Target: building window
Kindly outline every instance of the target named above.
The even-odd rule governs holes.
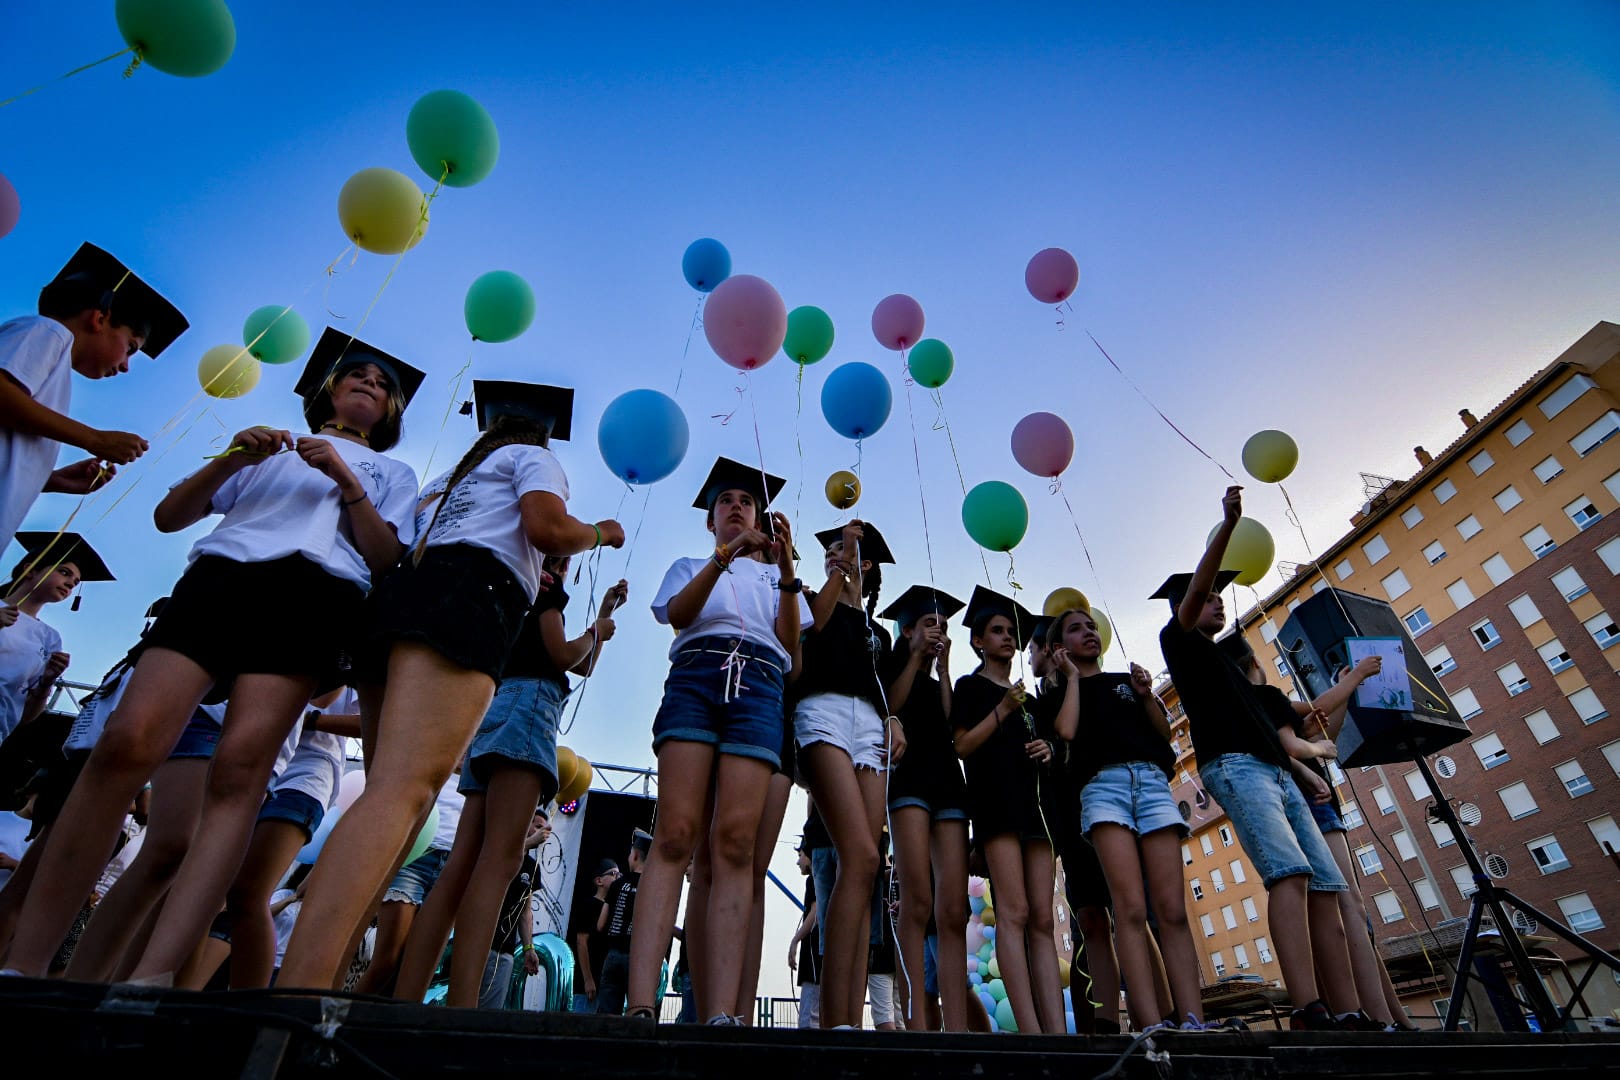
[[[1554,418],[1595,384],[1589,376],[1577,372],[1542,400],[1538,406],[1546,418],[1550,420]]]
[[[1446,592],[1453,603],[1459,611],[1473,602],[1475,598],[1466,582],[1461,578],[1446,586]]]
[[[1208,914],[1204,914],[1199,917],[1200,926],[1205,937],[1213,937],[1215,933],[1215,929],[1212,917]]]
[[[1397,569],[1382,579],[1381,583],[1389,599],[1393,601],[1410,591],[1411,587],[1402,570]]]
[[[1393,890],[1387,890],[1374,896],[1375,904],[1383,923],[1387,924],[1401,921],[1403,917],[1400,901]]]
[[[1217,950],[1210,953],[1210,957],[1214,973],[1218,977],[1224,977],[1226,970],[1223,955],[1221,951]]]
[[[1265,937],[1255,939],[1257,955],[1262,963],[1271,963],[1273,958],[1269,943]]]
[[[1496,733],[1488,733],[1473,741],[1472,748],[1484,768],[1488,770],[1509,761],[1510,756]]]
[[[1182,844],[1181,849],[1184,865],[1192,865],[1193,861],[1193,857],[1191,849],[1188,844]]]
[[[1329,584],[1325,578],[1318,578],[1311,584],[1311,591],[1313,595],[1317,594],[1329,587]]]
[[[1543,485],[1549,483],[1564,472],[1563,468],[1555,456],[1549,456],[1535,466],[1533,472]]]
[[[1434,565],[1444,558],[1445,558],[1447,553],[1439,541],[1434,541],[1423,548],[1423,553],[1430,565]]]
[[[1347,580],[1353,575],[1354,571],[1353,565],[1349,559],[1345,558],[1338,563],[1335,567],[1335,573],[1341,581]]]
[[[1566,696],[1584,724],[1591,724],[1607,718],[1608,712],[1591,687],[1583,687]]]
[[[1511,484],[1492,497],[1501,512],[1505,514],[1521,503],[1523,499]]]
[[[1229,865],[1234,883],[1245,883],[1247,879],[1243,864],[1241,860],[1234,860]]]
[[[1612,575],[1620,575],[1620,537],[1602,545],[1597,549],[1597,553]]]
[[[1195,900],[1202,900],[1204,896],[1202,884],[1200,878],[1193,878],[1190,883],[1190,889]]]
[[[1551,580],[1558,589],[1566,602],[1572,601],[1576,599],[1590,591],[1577,570],[1572,566],[1563,569],[1552,575]]]
[[[1525,692],[1531,688],[1530,682],[1516,661],[1497,669],[1497,674],[1510,696],[1516,696]]]
[[[1232,830],[1230,826],[1224,824],[1219,826],[1217,830],[1223,846],[1231,846],[1234,842],[1235,838]]]
[[[1481,650],[1487,650],[1500,643],[1501,638],[1492,621],[1487,619],[1472,625],[1470,630]]]
[[[1236,915],[1234,909],[1231,905],[1224,905],[1221,909],[1221,914],[1224,926],[1228,930],[1236,929],[1237,924]]]
[[[1450,868],[1450,874],[1462,898],[1467,899],[1478,889],[1474,881],[1472,873],[1468,866],[1464,864]]]
[[[1600,852],[1606,856],[1620,850],[1620,828],[1611,814],[1603,817],[1590,820],[1586,824],[1598,846]]]
[[[1439,899],[1432,883],[1428,878],[1422,878],[1413,882],[1414,891],[1421,905],[1424,910],[1432,910],[1439,907]]]
[[[1206,832],[1199,836],[1200,844],[1204,855],[1209,856],[1213,854],[1213,845],[1210,834]]]
[[[1403,622],[1414,637],[1422,633],[1432,626],[1432,622],[1425,609],[1420,606],[1403,617]]]
[[[1245,897],[1241,903],[1246,919],[1249,923],[1257,922],[1260,917],[1258,912],[1256,903],[1253,897]],[[1609,821],[1611,829],[1614,827],[1612,817]]]
[[[1555,549],[1557,545],[1548,532],[1543,526],[1539,525],[1521,536],[1521,538],[1527,547],[1538,559]]]
[[[1361,551],[1368,561],[1370,565],[1374,565],[1388,555],[1390,549],[1381,536],[1376,535],[1361,545]]]
[[[1377,849],[1372,845],[1366,845],[1355,849],[1355,856],[1359,864],[1362,876],[1368,876],[1382,871],[1382,861]]]
[[[1437,501],[1443,505],[1456,495],[1457,489],[1452,481],[1447,479],[1442,481],[1434,487],[1433,494]]]
[[[1516,820],[1538,812],[1539,807],[1525,783],[1521,781],[1498,790],[1498,794],[1510,818]]]
[[[1578,760],[1572,759],[1556,766],[1554,770],[1571,798],[1576,798],[1590,793],[1595,789]]]
[[[1398,830],[1392,834],[1392,840],[1398,854],[1403,861],[1415,859],[1417,855],[1416,848],[1408,832],[1404,830]]]
[[[1260,625],[1260,635],[1264,643],[1269,644],[1275,641],[1279,633],[1278,629],[1275,624],[1274,620],[1268,618]]]
[[[1610,439],[1620,428],[1620,412],[1611,410],[1570,441],[1570,445],[1580,457],[1584,457]]]
[[[1379,809],[1381,814],[1387,815],[1395,811],[1395,803],[1387,787],[1381,785],[1374,788],[1372,794],[1376,805]]]
[[[1475,694],[1466,686],[1450,693],[1451,700],[1462,719],[1467,720],[1479,715],[1482,711]]]
[[[1480,476],[1494,465],[1494,459],[1487,450],[1481,450],[1467,460],[1467,464],[1475,476]]]
[[[1436,675],[1443,676],[1456,668],[1456,663],[1446,644],[1441,644],[1434,649],[1423,654],[1425,661]]]
[[[1243,970],[1250,968],[1250,964],[1245,946],[1241,944],[1234,944],[1233,949],[1235,962],[1238,969]]]
[[[1615,775],[1620,776],[1620,741],[1607,743],[1600,749]]]
[[[1421,773],[1417,770],[1411,770],[1404,774],[1403,778],[1413,799],[1421,800],[1429,796],[1429,788]]]
[[[1220,870],[1216,869],[1211,871],[1211,882],[1216,892],[1220,893],[1225,891],[1226,885],[1222,874]]]
[[[1565,506],[1565,512],[1576,526],[1583,530],[1600,520],[1602,516],[1587,497],[1583,496]]]
[[[1584,933],[1603,928],[1604,923],[1586,893],[1578,893],[1556,900],[1568,926],[1575,931]]]
[[[1341,808],[1340,817],[1347,829],[1355,829],[1364,824],[1364,819],[1355,800],[1350,800],[1345,802]],[[1620,763],[1620,753],[1616,753],[1616,761]],[[1616,772],[1620,775],[1620,765],[1616,765]],[[1620,752],[1620,744],[1615,748]]]
[[[1512,576],[1511,568],[1505,559],[1499,553],[1493,555],[1482,562],[1482,568],[1491,582],[1493,586],[1502,584]]]
[[[1523,718],[1527,726],[1539,745],[1543,745],[1559,737],[1559,732],[1547,709],[1539,709]]]
[[[1534,431],[1526,420],[1520,419],[1505,430],[1505,436],[1512,446],[1517,447],[1529,438]]]
[[[1617,471],[1604,479],[1603,484],[1605,488],[1613,499],[1620,500],[1620,471]]]
[[[1287,679],[1291,676],[1286,659],[1280,654],[1279,654],[1273,658],[1274,666],[1280,678]]]
[[[1401,513],[1400,519],[1407,529],[1413,528],[1416,524],[1421,523],[1424,519],[1421,509],[1415,505],[1409,507]]]
[[[1573,666],[1573,662],[1567,650],[1558,639],[1555,638],[1537,647],[1537,651],[1551,672],[1555,674]]]
[[[1542,875],[1546,875],[1567,869],[1571,865],[1554,836],[1549,835],[1530,841],[1526,845]]]
[[[1457,530],[1465,542],[1483,531],[1483,527],[1475,516],[1470,514],[1455,525]]]
[[[1441,822],[1430,820],[1427,824],[1431,833],[1431,837],[1438,848],[1444,848],[1456,844],[1456,838],[1448,826]]]
[[[1509,602],[1508,607],[1521,627],[1529,627],[1541,621],[1543,617],[1534,601],[1527,595],[1522,595]]]
[[[1620,628],[1606,612],[1600,612],[1596,615],[1583,621],[1583,625],[1589,631],[1600,648],[1607,649],[1620,640]]]

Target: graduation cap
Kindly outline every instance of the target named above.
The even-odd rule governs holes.
[[[143,335],[142,351],[154,359],[189,327],[189,323],[175,306],[108,252],[90,243],[83,243],[74,255],[42,293],[42,303],[50,294],[77,288],[87,299],[86,305],[107,312],[117,323],[138,329]]]
[[[1219,639],[1216,644],[1219,649],[1240,668],[1245,668],[1255,656],[1253,649],[1242,633],[1235,631]]]
[[[1173,608],[1178,608],[1192,582],[1194,575],[1189,573],[1171,574],[1149,599],[1167,599]],[[1217,572],[1213,587],[1214,592],[1219,593],[1238,576],[1239,571],[1222,569]]]
[[[725,490],[742,490],[753,496],[761,513],[768,507],[770,503],[786,484],[786,479],[764,473],[759,467],[745,465],[729,458],[721,457],[716,460],[692,506],[709,511]]]
[[[49,570],[70,562],[79,570],[81,587],[84,583],[116,580],[100,555],[78,533],[18,532],[14,538],[26,550],[28,557],[18,569],[24,571],[40,568]],[[75,594],[70,610],[79,611],[81,597]]]
[[[370,344],[332,327],[327,327],[316,344],[294,388],[295,393],[304,399],[307,418],[330,377],[336,372],[370,363],[377,366],[391,379],[400,392],[404,402],[407,406],[425,379],[425,373]]]
[[[1042,615],[1037,617],[1030,634],[1031,640],[1045,646],[1048,633],[1056,620],[1051,616]]]
[[[160,617],[170,598],[166,596],[156,600],[150,605],[145,614],[144,618],[148,620],[154,620]]]
[[[653,838],[652,834],[638,827],[633,830],[631,844],[634,849],[644,855],[649,851]]]
[[[927,586],[917,585],[909,588],[878,614],[880,619],[893,619],[902,626],[913,625],[926,614],[936,613],[943,619],[947,620],[965,606],[962,601],[948,594]]]
[[[1003,614],[1013,622],[1015,639],[1019,649],[1023,649],[1031,637],[1037,617],[1013,599],[981,586],[976,585],[966,609],[962,624],[970,629],[981,619]]]
[[[599,877],[609,873],[616,873],[620,870],[617,862],[611,858],[603,858],[597,864],[593,877]]]
[[[864,521],[860,523],[864,536],[859,542],[862,561],[870,561],[876,564],[893,564],[895,560],[884,538],[875,526]],[[834,542],[842,538],[843,526],[814,533],[825,551]]]
[[[574,389],[527,382],[474,380],[473,394],[479,431],[486,431],[496,418],[508,415],[526,418],[547,432],[550,439],[566,441],[570,438],[574,395]]]

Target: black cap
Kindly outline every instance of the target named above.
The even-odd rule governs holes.
[[[294,388],[295,392],[304,399],[306,415],[311,404],[334,372],[369,363],[376,365],[388,375],[399,389],[407,406],[425,379],[425,373],[370,344],[332,327],[327,327],[316,344]]]
[[[604,858],[599,861],[596,867],[593,877],[599,877],[611,872],[618,872],[620,868],[615,860],[611,858]]]
[[[154,359],[189,327],[189,323],[175,306],[108,252],[89,243],[83,243],[75,254],[46,288],[47,293],[55,286],[81,282],[87,286],[87,294],[94,292],[89,304],[111,313],[119,323],[144,329],[143,352]]]
[[[145,614],[144,618],[149,619],[154,619],[159,618],[171,597],[165,596],[157,599],[150,605]]]
[[[982,586],[976,586],[967,606],[962,625],[971,629],[974,623],[983,616],[997,614],[1004,615],[1013,621],[1015,638],[1019,649],[1024,648],[1031,636],[1037,617],[1011,598],[995,592]]]
[[[870,561],[875,564],[893,564],[895,560],[884,538],[875,526],[863,520],[860,524],[864,535],[860,542],[861,557],[863,561]],[[815,537],[825,550],[835,541],[841,539],[843,530],[842,526],[814,533]]]
[[[1234,631],[1221,638],[1216,642],[1217,646],[1224,654],[1241,668],[1245,667],[1250,660],[1255,656],[1252,646],[1246,639],[1242,633]]]
[[[756,499],[759,511],[763,512],[786,484],[786,480],[763,472],[759,467],[745,465],[732,459],[721,457],[716,460],[693,505],[697,509],[710,510],[722,492],[729,490],[744,490]]]
[[[640,828],[634,828],[631,843],[632,848],[644,855],[649,851],[653,838],[652,834]]]
[[[570,439],[574,389],[526,382],[477,380],[472,384],[478,428],[484,432],[498,416],[513,415],[527,419],[548,432],[549,439],[564,441]]]
[[[99,554],[77,533],[42,532],[18,532],[14,538],[28,553],[35,565],[49,568],[71,562],[79,570],[81,583],[116,580]]]
[[[1031,641],[1040,643],[1044,647],[1049,630],[1055,622],[1055,617],[1042,615],[1036,617],[1034,626],[1030,633]]]
[[[947,620],[966,605],[953,596],[928,586],[916,585],[909,588],[878,614],[880,618],[894,620],[903,626],[912,625],[923,616],[930,613],[936,613]]]
[[[1169,576],[1155,593],[1151,594],[1150,599],[1167,599],[1173,607],[1178,607],[1191,584],[1194,575],[1189,573],[1180,573]],[[1238,576],[1239,571],[1222,569],[1216,573],[1213,589],[1216,593],[1221,591]]]

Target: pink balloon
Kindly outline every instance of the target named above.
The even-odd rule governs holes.
[[[705,303],[703,317],[705,335],[714,352],[727,363],[742,370],[751,370],[767,363],[782,346],[787,330],[787,312],[782,298],[768,282],[752,275],[733,275],[714,288]]]
[[[333,804],[332,812],[336,813],[348,809],[359,797],[364,792],[366,781],[366,775],[363,769],[355,769],[344,774],[340,782],[337,796]]]
[[[1061,418],[1049,412],[1034,412],[1020,420],[1013,430],[1011,438],[1012,451],[1015,458],[1024,469],[1035,475],[1051,478],[1059,476],[1070,464],[1074,449],[1073,433]]]
[[[885,298],[875,306],[872,317],[872,329],[877,340],[885,347],[892,350],[902,350],[916,344],[922,338],[925,320],[923,309],[915,299],[905,294],[894,294]]]
[[[1077,286],[1080,272],[1077,262],[1071,254],[1063,249],[1054,247],[1042,250],[1031,258],[1026,268],[1026,287],[1034,298],[1044,303],[1053,304],[1061,303],[1071,295]]]
[[[977,877],[970,877],[968,887],[968,893],[970,897],[982,897],[984,892],[984,879]]]
[[[9,234],[18,222],[20,215],[20,200],[17,192],[12,184],[4,175],[0,173],[0,239]]]

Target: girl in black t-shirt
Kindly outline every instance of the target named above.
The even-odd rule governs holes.
[[[982,662],[976,670],[956,682],[951,718],[957,753],[965,762],[974,829],[994,884],[998,965],[1020,1033],[1063,1032],[1066,1028],[1053,930],[1054,867],[1052,846],[1040,807],[1040,786],[1053,758],[1053,743],[1038,735],[1033,715],[1026,709],[1023,683],[1012,679],[1011,665],[1025,635],[1032,630],[1035,618],[1009,599],[977,586],[967,614],[971,645]]]

